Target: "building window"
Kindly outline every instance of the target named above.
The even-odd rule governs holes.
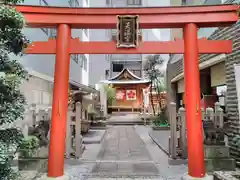
[[[187,0],[182,0],[182,5],[187,5]]]
[[[57,30],[55,29],[49,29],[49,37],[52,38],[56,39],[57,35]]]
[[[39,0],[39,4],[42,6],[48,6],[48,4],[46,0]]]
[[[47,28],[41,28],[42,31],[47,35],[49,35],[49,29]]]
[[[80,5],[78,0],[70,0],[68,1],[70,6],[71,7],[79,7]]]
[[[127,5],[141,5],[142,4],[141,0],[127,0]]]
[[[39,0],[39,5],[44,6],[48,6],[48,4],[46,0]],[[41,28],[41,29],[47,36],[49,33],[49,32],[48,28]]]
[[[109,70],[105,70],[105,77],[106,79],[109,78]]]
[[[113,64],[113,72],[121,72],[122,71],[124,67],[123,64]]]
[[[81,58],[82,60],[82,66],[85,71],[87,71],[87,59],[85,55],[84,54],[80,56],[83,58]]]
[[[110,5],[110,0],[106,0],[106,5]]]
[[[84,34],[88,37],[88,33],[89,35],[88,31],[89,33],[88,29],[83,29]]]
[[[141,70],[131,70],[133,69],[129,70],[135,75],[139,77],[141,77]]]
[[[71,57],[72,61],[73,59],[78,65],[79,59],[79,55],[77,54],[72,54]]]

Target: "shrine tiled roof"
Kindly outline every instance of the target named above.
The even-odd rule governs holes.
[[[113,77],[108,80],[105,80],[101,81],[102,83],[113,84],[134,84],[149,83],[149,80],[143,79],[140,77],[139,77],[133,73],[128,69],[123,69],[120,73]]]

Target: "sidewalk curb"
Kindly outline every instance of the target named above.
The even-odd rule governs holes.
[[[164,148],[163,147],[152,134],[153,133],[149,132],[148,133],[150,137],[153,141],[165,154],[169,156],[169,154],[168,150],[167,150]]]

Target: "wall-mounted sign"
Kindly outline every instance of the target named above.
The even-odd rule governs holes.
[[[126,100],[136,100],[137,99],[136,95],[137,96],[136,90],[126,90]]]
[[[128,15],[120,16],[121,15],[117,16],[117,47],[120,48],[133,48],[138,46],[138,38],[139,20],[138,22],[139,16],[135,15]]]
[[[126,98],[126,96],[125,98],[126,94],[124,90],[117,90],[116,93],[116,99],[119,100],[125,100]]]

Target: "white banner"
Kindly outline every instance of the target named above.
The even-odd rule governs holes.
[[[144,105],[144,106],[146,109],[149,105],[149,91],[146,87],[146,89],[143,89]]]

